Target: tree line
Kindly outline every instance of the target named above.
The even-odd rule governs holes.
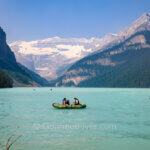
[[[4,72],[0,70],[0,88],[9,88],[13,87],[13,80]]]

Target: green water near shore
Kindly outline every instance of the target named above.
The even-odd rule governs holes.
[[[48,150],[52,149],[69,150],[81,150],[79,149],[94,150],[142,150],[140,149],[149,150],[150,144],[150,89],[123,89],[115,88],[117,89],[109,88],[53,88],[52,92],[49,88],[31,88],[15,88],[11,89],[0,89],[0,143],[4,143],[10,135],[15,134],[16,136],[23,135],[13,146],[12,149],[21,150],[25,150],[29,149],[36,150]],[[78,110],[59,110],[52,107],[52,103],[56,102],[61,103],[62,98],[66,97],[73,102],[74,95],[78,97],[81,103],[87,104],[87,108]]]

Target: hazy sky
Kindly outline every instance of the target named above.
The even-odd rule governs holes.
[[[108,33],[118,33],[122,29],[129,25],[139,17],[145,12],[150,12],[150,0],[0,0],[0,26],[4,29],[7,34],[7,41],[9,42],[19,40],[27,40],[25,41],[47,38],[55,36],[66,37],[84,37],[88,38],[93,37],[102,37]]]

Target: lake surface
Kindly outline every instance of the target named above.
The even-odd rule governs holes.
[[[9,137],[15,134],[16,136],[23,135],[13,146],[12,149],[21,150],[56,150],[54,149],[63,150],[114,150],[150,150],[150,89],[123,89],[115,88],[117,89],[109,88],[53,88],[52,92],[49,88],[15,88],[11,89],[0,89],[0,143],[4,144]],[[52,103],[56,102],[61,103],[62,98],[66,97],[73,102],[73,98],[75,96],[81,101],[79,102],[87,104],[87,108],[78,110],[59,110],[52,107]]]

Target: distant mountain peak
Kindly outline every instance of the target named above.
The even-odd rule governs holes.
[[[146,30],[144,29],[149,30],[150,30],[150,13],[144,13],[143,15],[134,22],[131,24],[132,25],[128,27],[123,30],[120,31],[119,36],[126,39],[127,38],[137,32],[141,31],[142,30]]]
[[[150,13],[144,13],[141,17],[136,20],[133,24],[141,25],[146,23],[150,23]]]
[[[141,16],[150,17],[150,13],[145,13]]]

